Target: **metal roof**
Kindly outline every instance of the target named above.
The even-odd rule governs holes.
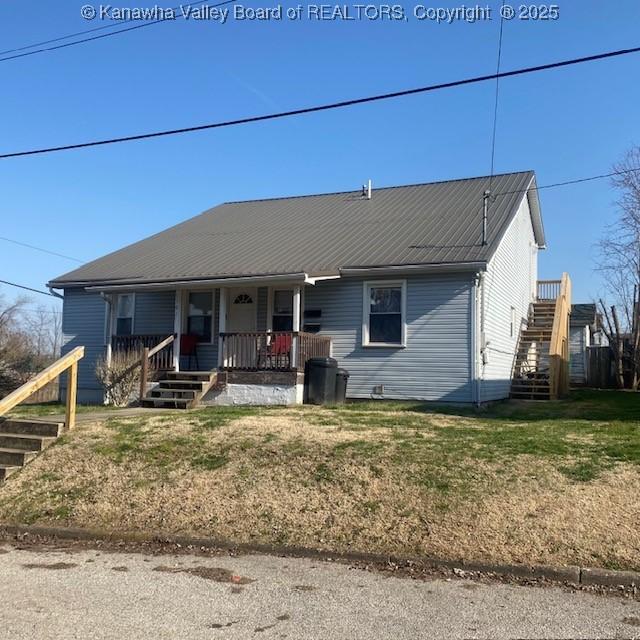
[[[84,265],[51,281],[53,287],[154,283],[299,273],[317,276],[337,274],[344,268],[407,265],[460,265],[486,262],[491,256],[524,197],[528,195],[537,243],[545,246],[533,171],[496,175],[492,180],[492,196],[488,212],[487,245],[481,244],[483,194],[490,184],[489,177],[373,189],[371,199],[364,198],[359,191],[228,203],[218,206],[168,229]]]

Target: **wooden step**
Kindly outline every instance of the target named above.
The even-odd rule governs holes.
[[[37,455],[37,452],[10,448],[0,448],[0,465],[19,466],[23,466]]]
[[[540,383],[538,384],[512,384],[511,388],[511,392],[542,392],[549,393],[549,384]]]
[[[203,391],[207,382],[202,381],[176,380],[159,380],[159,388],[166,389],[189,390]]]
[[[45,448],[56,439],[52,437],[48,438],[46,437],[27,434],[22,434],[4,433],[0,435],[0,448],[25,450],[38,452]]]
[[[550,398],[549,393],[540,393],[518,392],[513,392],[509,395],[511,399],[524,400],[549,400]]]
[[[188,409],[195,405],[195,400],[191,399],[171,398],[155,398],[145,397],[142,402],[142,407],[145,407],[179,409]]]
[[[194,381],[211,382],[216,375],[216,372],[208,371],[182,371],[178,372],[172,371],[170,372],[166,372],[166,376],[168,380]]]
[[[0,464],[0,481],[4,480],[13,473],[19,470],[22,467],[3,464]]]
[[[197,390],[183,389],[157,388],[150,391],[149,397],[154,398],[176,398],[195,399],[198,392]]]
[[[0,434],[6,433],[9,434],[24,434],[48,437],[58,437],[62,432],[64,425],[63,423],[48,421],[43,421],[24,419],[15,419],[10,418],[0,421]]]

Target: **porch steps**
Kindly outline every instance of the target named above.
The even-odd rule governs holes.
[[[63,423],[35,420],[6,418],[8,419],[0,419],[0,481],[4,480],[32,460],[43,450],[55,441],[62,434]]]
[[[549,351],[555,315],[555,301],[544,300],[533,304],[529,315],[527,327],[521,330],[514,365],[510,397],[516,399],[541,400],[548,400],[550,396],[549,367]]]
[[[177,409],[189,409],[195,407],[203,396],[218,382],[217,371],[184,371],[182,372],[166,372],[166,377],[159,381],[158,386],[151,390],[142,401],[142,406],[147,407]]]

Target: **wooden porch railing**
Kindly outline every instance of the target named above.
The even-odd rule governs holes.
[[[569,367],[569,321],[571,309],[571,279],[567,273],[563,273],[558,290],[558,294],[555,300],[555,310],[549,352],[549,382],[551,399],[556,399],[567,394],[569,389],[570,372]]]
[[[84,357],[84,347],[80,346],[75,348],[67,354],[56,361],[13,392],[0,400],[0,416],[4,415],[14,407],[19,404],[67,370],[70,370],[67,382],[65,420],[66,429],[71,429],[75,425],[77,390],[77,381],[78,361]]]
[[[537,301],[555,301],[560,295],[562,280],[539,280],[537,283]]]
[[[303,370],[308,358],[319,356],[329,356],[331,347],[331,337],[304,332],[229,332],[219,334],[222,339],[222,370],[274,371],[288,371]]]
[[[112,336],[111,348],[113,352],[121,351],[128,352],[138,352],[142,353],[145,348],[148,348],[152,354],[151,366],[155,369],[160,370],[168,370],[173,369],[173,335],[171,341],[167,342],[168,339],[167,334],[143,334],[137,335]],[[160,344],[164,344],[160,350],[155,348]]]
[[[329,357],[331,353],[331,338],[328,336],[323,336],[316,334],[305,332],[299,332],[299,341],[297,355],[297,366],[298,370],[303,371],[308,360],[313,357]]]

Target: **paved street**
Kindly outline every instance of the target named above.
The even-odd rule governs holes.
[[[423,581],[394,577],[313,560],[257,556],[228,557],[156,556],[88,550],[72,551],[19,551],[5,544],[0,553],[0,637],[14,640],[54,638],[179,639],[300,638],[321,640],[391,638],[640,638],[640,603],[619,598],[568,592],[558,588],[538,588],[495,584],[487,585],[460,579]]]

